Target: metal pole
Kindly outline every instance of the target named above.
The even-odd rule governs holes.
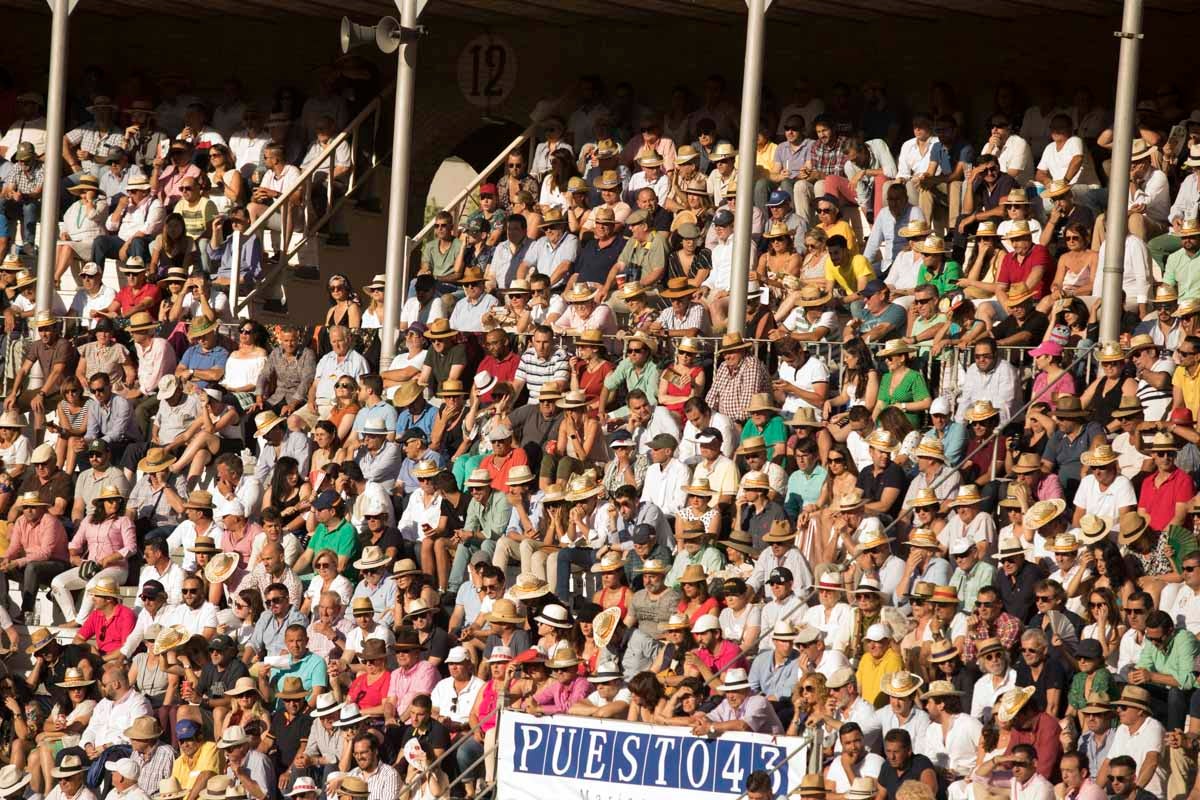
[[[1131,155],[1136,98],[1142,15],[1142,0],[1125,0],[1122,27],[1115,35],[1121,38],[1114,119],[1114,131],[1106,221],[1102,292],[1103,301],[1100,328],[1100,341],[1116,341],[1120,335],[1122,304],[1120,300],[1128,214]]]
[[[390,187],[385,276],[385,298],[380,361],[381,369],[385,369],[395,354],[396,329],[401,307],[401,282],[405,280],[404,269],[406,238],[405,233],[408,209],[408,188],[411,158],[412,118],[414,102],[417,47],[415,41],[400,44],[398,59],[394,117],[392,166]],[[418,10],[417,0],[396,0],[401,14],[400,24],[405,28],[414,28],[417,22]]]
[[[748,11],[741,105],[739,148],[740,166],[737,181],[735,224],[733,238],[734,248],[730,284],[728,331],[742,333],[745,325],[750,262],[750,245],[752,234],[753,190],[764,42],[767,0],[747,0]]]
[[[51,307],[54,271],[57,249],[59,213],[63,161],[61,153],[64,134],[65,96],[65,78],[69,33],[69,18],[73,5],[72,0],[48,0],[52,11],[49,76],[46,100],[46,149],[44,163],[44,183],[39,233],[36,298],[36,311],[48,311]]]
[[[239,298],[241,257],[242,241],[242,231],[236,228],[232,231],[232,242],[228,245],[233,247],[229,293],[229,309],[234,317],[239,317],[239,312],[238,306]],[[285,263],[287,259],[285,248],[282,258]]]

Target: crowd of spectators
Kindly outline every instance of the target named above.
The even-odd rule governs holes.
[[[703,97],[657,114],[585,77],[570,115],[544,117],[531,160],[514,151],[461,218],[442,211],[415,259],[394,359],[381,363],[384,275],[356,288],[346,274],[328,277],[329,309],[321,325],[265,327],[229,308],[229,232],[265,214],[348,119],[335,75],[300,109],[262,111],[236,94],[209,106],[165,79],[157,101],[94,96],[85,121],[56,144],[37,139],[41,99],[27,93],[1,146],[6,255],[0,269],[9,361],[0,431],[0,512],[7,543],[0,564],[0,629],[33,665],[0,679],[1,798],[155,800],[473,798],[493,789],[498,709],[631,720],[718,738],[729,731],[812,737],[823,766],[796,793],[831,800],[1199,798],[1200,694],[1196,692],[1200,614],[1200,430],[1200,225],[1197,221],[1200,118],[1168,90],[1138,108],[1121,296],[1101,293],[1109,120],[1084,92],[1063,103],[1051,93],[1023,110],[1004,88],[978,136],[943,86],[903,123],[878,83],[819,97],[801,80],[788,106],[761,121],[756,154],[736,152],[736,111],[718,78],[705,80]],[[42,157],[62,157],[70,177],[55,280],[73,270],[82,285],[69,308],[36,311],[30,263]],[[744,332],[729,329],[733,260],[750,256]],[[754,205],[751,240],[733,236],[737,189],[748,184]],[[1104,304],[1121,305],[1120,340],[1097,341]],[[252,282],[263,264],[258,237],[248,237],[241,267]],[[744,788],[754,800],[770,799],[771,776],[754,772]],[[346,183],[348,151],[323,180]],[[330,221],[326,244],[349,245],[342,226]]]

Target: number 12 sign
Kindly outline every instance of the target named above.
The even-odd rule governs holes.
[[[459,86],[466,99],[475,106],[488,107],[497,105],[507,98],[515,85],[518,65],[515,51],[507,40],[490,34],[482,34],[471,40],[459,56],[457,72]]]

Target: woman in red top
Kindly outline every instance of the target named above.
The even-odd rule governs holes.
[[[591,329],[582,332],[576,340],[576,348],[578,356],[572,359],[572,389],[583,391],[588,399],[589,416],[598,416],[600,409],[600,401],[605,379],[615,368],[605,357],[606,350],[601,330]]]
[[[357,674],[346,693],[345,700],[357,704],[362,714],[369,716],[378,716],[384,713],[384,698],[389,687],[390,673],[386,668],[387,645],[381,639],[369,638],[364,644],[358,659],[366,668]],[[336,690],[337,684],[336,680],[334,684]]]
[[[683,417],[683,407],[687,400],[694,396],[703,396],[705,385],[704,369],[697,365],[698,356],[702,353],[699,340],[692,338],[684,338],[678,344],[674,363],[662,372],[658,390],[659,403],[679,417]]]
[[[694,623],[700,618],[706,615],[718,615],[720,608],[717,598],[708,595],[707,578],[703,565],[697,564],[689,564],[683,571],[679,579],[681,592],[683,596],[677,607],[677,611],[687,615],[690,623]]]
[[[617,607],[620,611],[620,616],[623,620],[628,614],[628,605],[632,595],[625,578],[624,562],[619,552],[609,550],[599,562],[591,567],[591,572],[601,575],[601,588],[593,595],[593,601],[602,609]]]

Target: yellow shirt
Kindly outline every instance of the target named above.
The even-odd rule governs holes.
[[[1182,366],[1177,366],[1173,374],[1172,379],[1172,384],[1180,389],[1184,405],[1192,412],[1193,418],[1200,418],[1200,370],[1198,370],[1197,375],[1193,377],[1189,376],[1186,369]]]
[[[828,238],[838,235],[843,236],[847,243],[847,248],[851,254],[857,254],[860,250],[860,246],[853,227],[844,219],[828,225],[821,223],[818,227],[824,230]]]
[[[881,680],[885,674],[899,670],[903,668],[903,663],[901,657],[892,647],[885,651],[883,658],[877,662],[869,653],[864,653],[860,661],[856,675],[860,694],[866,701],[874,706],[879,698],[887,699],[881,692]]]
[[[223,774],[224,768],[222,763],[223,759],[214,742],[209,741],[202,744],[191,759],[181,753],[174,762],[171,774],[179,783],[183,790],[190,791],[196,778],[203,772],[209,772],[215,775]]]
[[[876,276],[868,260],[862,255],[853,254],[847,266],[835,265],[830,257],[826,256],[824,263],[824,277],[834,286],[840,287],[847,294],[856,293],[859,289],[859,278],[865,278],[869,281]]]

